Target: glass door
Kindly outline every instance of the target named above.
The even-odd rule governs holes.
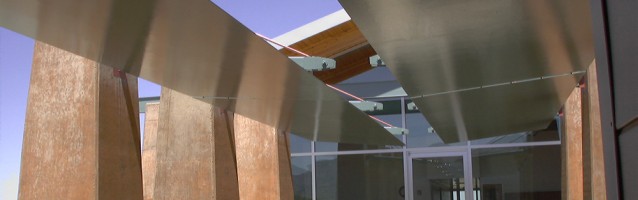
[[[411,200],[474,200],[472,179],[470,174],[468,174],[469,169],[468,162],[468,155],[464,152],[450,152],[448,153],[423,153],[411,154],[409,161],[411,179],[409,180],[410,190],[406,192]]]

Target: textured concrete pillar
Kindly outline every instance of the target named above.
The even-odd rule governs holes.
[[[137,78],[118,73],[111,68],[45,44],[37,42],[35,49],[27,108],[19,190],[19,199],[142,199],[142,182],[138,117]]]
[[[239,199],[232,133],[232,114],[220,109],[215,108],[210,104],[172,90],[167,88],[163,88],[159,108],[159,115],[151,112],[157,112],[157,107],[147,107],[147,127],[157,126],[156,132],[151,128],[145,129],[150,132],[145,132],[144,170],[154,174],[145,176],[145,199]],[[157,121],[153,122],[155,116],[157,116]]]
[[[563,107],[564,119],[564,133],[562,137],[562,159],[563,165],[562,173],[563,182],[562,193],[563,191],[562,199],[579,200],[583,199],[583,151],[582,147],[583,141],[581,94],[581,88],[575,88],[567,100]]]
[[[256,200],[293,199],[293,193],[290,163],[290,152],[288,146],[288,135],[283,131],[262,123],[237,114],[235,114],[234,124],[237,161],[237,170],[239,182],[239,192],[241,199]]]

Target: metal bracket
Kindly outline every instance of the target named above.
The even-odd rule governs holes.
[[[413,102],[411,102],[407,104],[407,108],[409,111],[413,111],[418,110],[418,109],[415,103]]]
[[[370,57],[369,58],[370,65],[374,68],[375,67],[385,67],[386,65],[380,57],[379,55],[375,55]]]
[[[318,71],[322,71],[334,69],[336,68],[336,62],[334,59],[319,57],[289,57],[289,58],[304,69],[309,72]]]
[[[384,127],[387,131],[394,135],[405,135],[409,134],[409,130],[404,128],[394,127]]]
[[[378,102],[366,101],[349,101],[352,105],[356,107],[360,110],[364,112],[380,111],[383,110],[383,104]]]

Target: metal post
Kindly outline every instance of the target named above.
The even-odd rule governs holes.
[[[311,141],[311,162],[311,168],[312,192],[312,200],[316,200],[316,156],[314,155],[315,149],[315,141]]]
[[[403,150],[402,155],[403,153],[403,158],[404,190],[404,198],[408,198],[411,200],[409,193],[411,194],[412,186],[409,181],[412,180],[411,171],[411,162],[408,162],[409,156],[408,152],[407,151],[407,135],[403,134],[402,136],[402,140],[406,145],[403,146]],[[405,97],[401,97],[401,108],[402,126],[405,130],[406,126],[406,122],[405,103]]]
[[[466,145],[466,151],[463,156],[464,160],[464,164],[465,178],[465,199],[468,200],[473,200],[473,191],[474,183],[473,185],[472,156],[472,151],[469,140]]]

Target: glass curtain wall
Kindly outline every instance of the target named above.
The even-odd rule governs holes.
[[[488,148],[474,149],[472,152],[472,168],[474,177],[480,180],[480,184],[475,186],[482,189],[482,193],[481,199],[513,200],[534,199],[561,199],[561,165],[560,154],[561,150],[559,145],[549,145],[547,146],[515,147],[503,148]]]
[[[383,146],[322,142],[314,142],[291,135],[292,166],[295,200],[330,200],[371,199],[387,200],[410,199],[407,193],[411,192],[413,199],[423,199],[452,200],[470,198],[484,200],[505,200],[560,199],[561,187],[561,169],[559,121],[554,121],[544,130],[530,131],[464,142],[449,144],[443,143],[424,117],[413,107],[408,106],[409,100],[402,98],[375,99],[395,108],[381,112],[368,113],[395,126],[408,129],[409,133],[405,135],[394,135],[404,142],[407,146]],[[455,151],[464,152],[469,159],[461,162],[459,157],[418,158],[412,159],[411,154],[425,152],[434,153],[447,151]],[[464,181],[462,176],[472,176]],[[467,190],[464,188],[471,185],[473,189]],[[472,184],[465,184],[466,180],[471,180]],[[471,195],[467,195],[466,191],[473,191]]]

